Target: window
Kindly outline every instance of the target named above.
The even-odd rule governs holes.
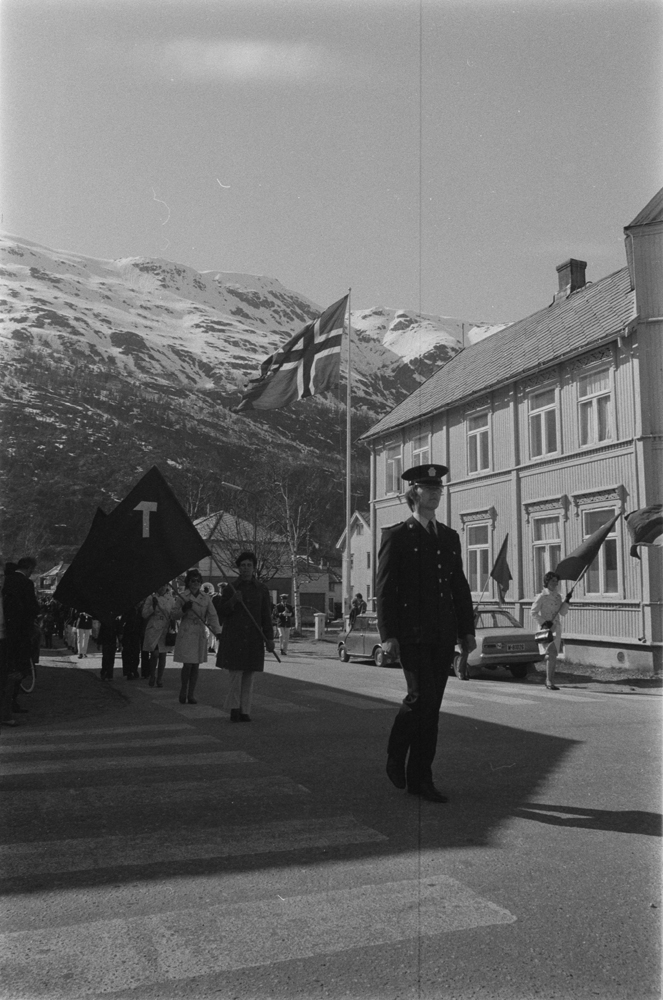
[[[486,412],[467,419],[468,457],[468,469],[471,474],[489,469],[489,416]]]
[[[546,572],[555,569],[561,558],[561,546],[559,520],[558,516],[535,518],[533,522],[533,550],[534,572],[534,583],[536,594],[543,590],[543,579]]]
[[[371,565],[371,554],[369,550],[366,554],[367,560],[367,569],[370,569]]]
[[[363,524],[359,521],[357,521],[355,525],[354,530],[355,535],[359,536],[363,535]]]
[[[400,444],[391,446],[386,449],[386,474],[385,491],[387,494],[392,493],[399,493],[401,489],[402,457],[402,448]]]
[[[468,579],[472,593],[481,593],[488,582],[489,562],[489,527],[486,523],[482,525],[471,525],[467,527],[468,537],[467,547],[468,551]]]
[[[589,567],[585,576],[585,594],[613,594],[618,593],[618,574],[617,541],[616,527],[614,526],[603,543],[596,557]],[[615,509],[602,509],[583,512],[583,538],[587,538],[615,516]]]
[[[371,588],[370,583],[366,583],[366,597],[367,601],[370,600],[370,594]],[[375,626],[373,630],[377,630],[376,624],[375,622]]]
[[[579,377],[578,384],[579,416],[580,442],[581,446],[591,445],[612,439],[612,430],[610,372],[606,369],[602,371]]]
[[[529,423],[530,445],[530,457],[534,458],[557,452],[557,411],[555,393],[554,388],[532,394],[529,398]]]
[[[412,463],[414,467],[422,465],[426,465],[430,463],[430,443],[429,434],[426,433],[415,437],[413,440]]]

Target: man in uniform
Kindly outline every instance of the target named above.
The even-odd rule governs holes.
[[[280,644],[280,651],[282,655],[287,655],[289,642],[291,624],[294,613],[294,607],[287,602],[288,594],[285,593],[280,595],[280,602],[274,607],[274,612],[278,629]]]
[[[407,686],[407,694],[392,727],[388,745],[387,775],[395,786],[433,802],[446,802],[447,798],[434,786],[432,772],[437,743],[439,711],[457,640],[468,651],[476,648],[473,609],[470,588],[463,571],[460,540],[456,532],[436,520],[435,513],[441,498],[442,478],[449,471],[445,466],[431,464],[406,470],[400,477],[410,485],[405,496],[413,515],[408,520],[384,530],[379,556],[376,586],[378,625],[387,662],[401,662]]]

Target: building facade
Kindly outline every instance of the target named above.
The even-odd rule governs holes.
[[[374,566],[372,539],[369,514],[355,511],[351,518],[350,527],[351,536],[349,573],[351,598],[360,593],[367,602],[368,606],[372,607],[374,596],[373,574]],[[336,544],[336,548],[340,550],[342,554],[343,579],[346,579],[348,552],[346,541],[347,528],[342,534]]]
[[[496,586],[488,574],[508,533],[507,559],[513,576],[506,605],[525,625],[530,625],[529,608],[542,586],[543,575],[612,517],[661,501],[663,474],[663,196],[661,190],[625,230],[627,267],[592,284],[585,283],[585,262],[571,259],[558,267],[558,289],[550,306],[462,351],[363,436],[371,446],[371,546],[373,573],[382,529],[408,516],[400,473],[409,466],[435,462],[450,467],[438,516],[461,534],[466,573],[476,602],[497,602]],[[629,556],[630,541],[624,517],[619,518],[596,559],[574,591],[574,600],[564,626],[566,657],[573,662],[659,671],[662,667],[662,549],[641,549],[641,561]]]

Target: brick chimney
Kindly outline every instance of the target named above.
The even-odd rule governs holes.
[[[572,258],[557,266],[559,288],[555,296],[555,302],[559,299],[568,297],[570,294],[584,287],[586,283],[585,272],[587,266],[587,262]]]

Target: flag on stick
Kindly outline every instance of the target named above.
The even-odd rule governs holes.
[[[211,553],[158,469],[153,467],[110,514],[101,519],[98,512],[88,535],[56,589],[54,598],[63,603],[102,618],[120,614]]]
[[[506,594],[509,588],[509,584],[512,579],[512,577],[507,560],[508,533],[507,533],[491,571],[490,576],[496,581],[498,588],[498,597],[500,605],[504,603]]]
[[[654,504],[632,512],[625,517],[632,543],[630,550],[630,555],[640,560],[638,547],[642,545],[649,546],[663,546],[663,504]]]
[[[582,544],[572,551],[569,555],[557,565],[553,572],[561,579],[572,580],[577,582],[582,573],[589,567],[596,557],[603,542],[610,533],[620,514],[617,514],[586,539]]]
[[[334,387],[340,381],[340,358],[344,321],[348,298],[345,296],[322,313],[318,319],[307,324],[282,347],[262,362],[259,377],[253,380],[234,412],[281,408],[300,398],[306,398]]]

